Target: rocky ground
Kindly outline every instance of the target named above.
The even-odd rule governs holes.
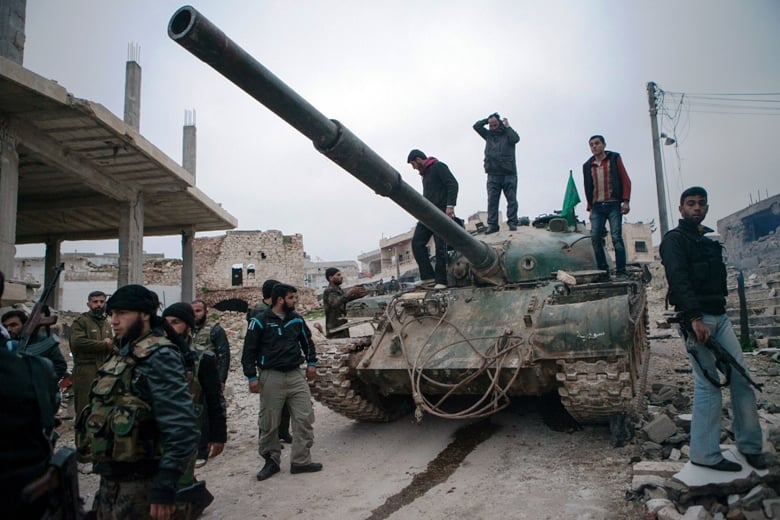
[[[315,443],[312,457],[326,466],[321,473],[294,475],[289,474],[289,448],[282,452],[282,472],[265,482],[256,482],[255,473],[262,463],[256,448],[258,398],[248,393],[239,363],[243,317],[226,312],[220,319],[230,333],[233,356],[232,370],[226,387],[230,436],[225,452],[198,471],[198,478],[206,481],[216,500],[206,511],[204,518],[398,519],[415,518],[614,519],[679,518],[690,504],[673,507],[676,517],[670,511],[648,513],[648,498],[672,499],[658,479],[655,486],[637,484],[634,467],[640,461],[669,461],[670,456],[685,462],[685,438],[684,427],[652,446],[646,432],[639,430],[634,440],[624,447],[612,448],[608,426],[587,426],[571,433],[555,431],[546,426],[542,415],[549,403],[539,399],[525,399],[485,421],[457,422],[426,416],[421,425],[415,424],[411,415],[389,424],[365,424],[349,420],[315,403]],[[672,330],[655,327],[661,319],[664,287],[656,283],[650,290],[651,351],[648,384],[652,404],[645,419],[648,423],[663,413],[673,420],[678,412],[686,412],[691,394],[691,374],[680,342]],[[752,373],[767,385],[759,400],[763,414],[772,414],[780,408],[780,365],[769,356],[747,356]],[[83,467],[81,477],[81,493],[90,504],[98,481]],[[61,445],[72,445],[72,420],[63,422]],[[745,515],[727,518],[759,518]]]

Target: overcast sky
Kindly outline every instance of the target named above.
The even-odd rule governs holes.
[[[461,184],[456,213],[463,218],[486,207],[483,142],[470,126],[496,110],[519,132],[518,156],[520,214],[532,217],[560,208],[570,169],[582,194],[581,164],[589,157],[588,136],[605,134],[608,149],[621,152],[633,185],[630,221],[659,221],[646,84],[654,80],[667,94],[668,116],[661,117],[661,131],[677,137],[677,146],[663,146],[672,225],[676,224],[679,193],[686,186],[700,184],[710,189],[710,224],[758,199],[779,193],[780,77],[780,4],[777,0],[537,1],[411,1],[375,2],[364,0],[238,2],[209,0],[193,4],[212,22],[325,115],[339,120],[401,172],[405,180],[420,190],[419,176],[404,162],[410,148],[418,148],[448,164]],[[302,233],[307,254],[323,260],[354,259],[358,254],[378,248],[379,239],[408,231],[416,221],[388,199],[381,198],[314,150],[310,141],[167,37],[167,22],[181,3],[165,0],[27,0],[25,67],[57,81],[75,96],[97,102],[122,117],[128,42],[139,43],[142,70],[141,133],[179,163],[185,109],[196,109],[198,139],[197,186],[238,219],[238,229],[278,229],[287,234]],[[180,237],[144,239],[144,250],[180,257]],[[116,251],[116,242],[64,243],[63,251]],[[695,95],[775,93],[772,97],[723,96],[707,101]],[[739,99],[768,99],[775,103],[747,103]],[[583,202],[576,210],[580,219],[587,216]],[[29,254],[31,246],[23,246],[17,254]]]

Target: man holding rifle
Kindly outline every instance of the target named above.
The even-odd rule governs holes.
[[[736,363],[743,365],[741,347],[726,313],[726,271],[720,243],[703,236],[713,230],[701,224],[708,211],[707,191],[701,187],[690,187],[681,193],[679,210],[682,217],[677,228],[671,230],[663,237],[660,252],[668,283],[668,299],[680,316],[681,334],[685,340],[694,375],[694,396],[690,448],[690,459],[693,464],[721,471],[741,471],[742,465],[724,458],[720,448],[722,396],[716,366],[717,360],[709,344],[718,344],[733,357]],[[727,370],[727,381],[731,395],[733,426],[737,447],[750,465],[757,469],[765,469],[767,465],[762,449],[762,434],[759,424],[755,395],[743,370]]]

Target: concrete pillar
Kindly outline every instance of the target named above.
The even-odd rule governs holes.
[[[19,158],[16,146],[16,140],[10,133],[4,123],[0,119],[0,270],[5,274],[6,278],[12,278],[14,274],[14,259],[16,251],[15,245],[16,239],[16,226],[18,195],[19,171]]]
[[[25,36],[26,0],[2,0],[0,3],[0,55],[11,60],[20,65],[23,63],[23,56]]]
[[[191,111],[185,111],[185,124],[183,128],[183,141],[182,164],[183,168],[191,174],[195,179],[196,173],[196,137],[195,114],[195,110]]]
[[[61,253],[60,248],[62,240],[57,238],[49,238],[45,244],[44,271],[44,287],[49,285],[53,276],[55,268],[61,261]],[[53,309],[59,309],[61,305],[64,279],[64,274],[62,272],[55,290],[46,303]]]
[[[195,265],[194,242],[195,232],[194,227],[190,227],[182,231],[182,262],[181,282],[182,286],[181,293],[181,302],[191,302],[195,297]]]
[[[140,54],[140,49],[132,44],[128,48],[129,57],[126,66],[125,100],[124,111],[124,122],[136,130],[140,132],[141,77],[141,68],[137,60]]]
[[[123,203],[120,210],[119,245],[119,256],[118,287],[129,284],[143,284],[143,248],[144,210],[143,194],[139,192],[135,201]]]

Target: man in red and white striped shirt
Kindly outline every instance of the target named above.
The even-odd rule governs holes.
[[[583,164],[583,176],[586,199],[591,222],[591,238],[598,269],[609,272],[604,245],[605,226],[608,219],[612,242],[615,252],[615,272],[619,277],[626,274],[626,253],[622,235],[622,217],[630,211],[630,202],[631,183],[619,153],[605,150],[605,138],[600,135],[594,135],[589,140],[589,146],[593,155]]]

